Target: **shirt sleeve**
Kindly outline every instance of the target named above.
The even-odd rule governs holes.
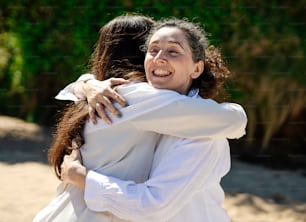
[[[134,221],[164,221],[171,218],[184,207],[197,192],[205,186],[209,186],[213,183],[219,183],[221,178],[229,170],[229,155],[224,159],[221,155],[227,155],[227,152],[220,152],[209,140],[205,141],[192,141],[184,140],[183,144],[178,144],[170,149],[167,153],[163,153],[163,157],[159,163],[153,170],[149,179],[145,183],[137,184],[132,181],[125,181],[112,177],[110,177],[91,171],[87,174],[84,198],[88,208],[94,211],[108,211],[121,218]],[[227,142],[221,144],[228,146]],[[224,161],[227,157],[228,162]]]
[[[82,75],[76,80],[76,82],[71,83],[68,85],[58,93],[55,97],[55,99],[62,100],[66,100],[70,101],[79,102],[80,100],[74,93],[74,89],[75,83],[80,81],[84,81],[92,79],[95,79],[95,76],[92,74],[87,73]]]
[[[164,106],[160,109],[156,109],[139,116],[131,121],[135,126],[144,130],[148,130],[162,134],[191,139],[199,139],[204,137],[202,136],[213,138],[227,138],[232,139],[239,138],[245,135],[245,130],[247,122],[247,117],[245,111],[240,105],[233,103],[222,103],[220,104],[210,99],[184,97],[183,99],[174,101],[169,104]]]

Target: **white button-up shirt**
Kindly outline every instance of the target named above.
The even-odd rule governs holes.
[[[164,221],[173,222],[226,222],[230,220],[226,212],[222,207],[224,199],[224,193],[220,185],[220,179],[230,170],[230,155],[228,143],[226,139],[208,139],[208,138],[192,140],[169,136],[163,136],[156,151],[149,179],[142,183],[137,183],[133,181],[124,181],[114,177],[110,177],[91,171],[87,174],[84,199],[89,209],[100,212],[103,211],[108,211],[121,218],[131,221],[145,221],[160,222]]]

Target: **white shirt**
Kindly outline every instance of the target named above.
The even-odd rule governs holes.
[[[220,185],[221,178],[229,171],[230,165],[229,147],[227,141],[222,139],[206,140],[185,140],[173,137],[169,137],[165,136],[155,155],[151,174],[149,179],[143,183],[136,183],[133,181],[124,181],[114,177],[108,177],[90,170],[86,178],[86,182],[84,199],[89,209],[96,211],[109,211],[117,216],[130,221],[145,221],[160,222],[164,221],[179,222],[191,221],[192,222],[226,222],[230,220],[226,212],[222,207],[224,199],[224,193]]]
[[[171,136],[163,136],[156,151],[149,179],[143,183],[137,183],[133,181],[124,181],[114,177],[110,177],[91,171],[87,174],[84,199],[89,209],[100,212],[104,211],[108,211],[119,217],[123,218],[130,221],[145,221],[160,222],[164,221],[173,222],[228,222],[230,220],[226,212],[222,207],[224,199],[224,193],[220,185],[220,179],[230,170],[230,153],[228,143],[226,139],[199,139],[195,140],[183,139]]]
[[[153,156],[153,152],[159,137],[156,132],[185,138],[196,139],[205,137],[204,135],[220,137],[221,138],[227,135],[234,138],[244,135],[244,130],[246,123],[246,116],[241,106],[234,104],[218,104],[211,100],[202,100],[189,98],[168,90],[157,90],[145,83],[137,83],[119,87],[120,92],[128,101],[131,106],[124,108],[118,107],[122,112],[124,116],[120,119],[114,119],[114,123],[110,126],[100,120],[96,126],[90,123],[86,124],[84,132],[85,143],[81,150],[85,167],[96,172],[114,176],[124,180],[129,180],[139,182],[143,182],[148,178]],[[74,186],[69,186],[64,192],[60,190],[58,195],[35,217],[34,221],[124,221],[109,214],[101,213],[97,213],[89,209],[84,201],[83,193]],[[207,114],[203,118],[203,113]]]

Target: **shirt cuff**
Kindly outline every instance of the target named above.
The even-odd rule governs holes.
[[[85,179],[85,184],[84,199],[88,208],[91,210],[100,212],[102,211],[106,211],[106,206],[104,206],[103,201],[103,192],[110,184],[108,177],[90,170],[89,170]]]

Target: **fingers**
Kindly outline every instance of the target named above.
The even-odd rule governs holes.
[[[87,98],[89,106],[89,117],[90,121],[96,124],[97,122],[96,114],[103,120],[108,124],[112,123],[111,119],[107,113],[106,110],[113,114],[115,116],[119,118],[122,116],[121,112],[114,106],[113,101],[124,107],[128,106],[127,101],[118,93],[111,87],[115,86],[128,83],[130,82],[124,79],[118,78],[112,78],[102,82],[98,81],[98,83],[95,81],[92,82],[92,84],[97,84],[97,87],[88,88],[88,94]],[[97,90],[100,88],[102,90]]]
[[[109,89],[109,90],[104,93],[108,93],[104,95],[107,96],[112,99],[123,107],[127,105],[127,101],[118,93],[112,88]],[[112,87],[113,87],[124,84],[130,83],[130,81],[122,78],[111,78],[109,79],[111,86]]]
[[[71,146],[71,150],[72,150],[70,154],[69,155],[65,155],[64,158],[64,162],[67,163],[67,162],[77,160],[81,163],[82,163],[82,156],[80,150],[80,148],[76,141],[76,139],[72,139]],[[63,169],[64,165],[63,163],[61,166],[61,169]]]
[[[113,89],[109,88],[109,89],[104,91],[103,94],[100,94],[96,95],[95,100],[96,103],[100,103],[102,105],[110,112],[115,116],[120,117],[121,117],[120,111],[115,107],[112,101],[116,102],[120,105],[124,107],[127,106],[127,103],[125,99],[118,93]]]
[[[61,180],[65,179],[64,178],[64,167],[62,163],[60,169],[61,169],[60,174]]]
[[[69,155],[72,161],[77,160],[81,163],[82,163],[82,157],[80,151],[76,149],[73,149],[70,155]]]
[[[92,121],[95,125],[97,122],[96,117],[95,113],[96,114],[108,124],[112,123],[111,119],[107,113],[106,114],[106,110],[107,110],[115,116],[119,118],[123,117],[122,116],[121,112],[116,108],[109,98],[114,99],[112,100],[120,101],[121,104],[125,104],[126,107],[126,103],[124,99],[117,93],[113,90],[112,91],[116,93],[108,93],[108,97],[104,96],[100,94],[96,95],[95,99],[90,101],[92,102],[89,105],[89,113],[90,121]]]
[[[128,105],[127,101],[118,93],[113,89],[110,89],[110,90],[105,93],[107,93],[106,96],[111,99],[115,102],[117,102],[120,106],[125,107]]]
[[[94,124],[98,123],[97,122],[96,113],[95,108],[93,108],[89,103],[89,111],[88,109],[89,116],[89,120]]]
[[[114,86],[125,84],[130,83],[130,81],[128,80],[126,80],[122,78],[110,78],[111,85]]]
[[[97,123],[96,113],[102,120],[104,120],[107,124],[111,124],[111,121],[109,117],[106,113],[104,109],[104,104],[108,104],[106,105],[110,108],[107,109],[111,109],[113,113],[117,113],[114,115],[118,115],[119,111],[117,110],[113,110],[115,109],[109,100],[109,99],[100,94],[98,94],[93,98],[95,99],[90,99],[89,104],[89,120],[95,124]]]
[[[106,123],[110,125],[111,124],[111,120],[107,114],[106,113],[104,109],[105,108],[101,106],[100,103],[96,103],[96,110],[101,119],[105,121]]]
[[[79,149],[79,145],[77,144],[76,139],[72,139],[72,141],[71,146],[73,150],[78,149]]]
[[[111,97],[108,93],[103,94],[107,96],[104,96],[100,94],[96,96],[96,103],[101,104],[103,108],[103,106],[110,112],[117,117],[120,112],[119,111],[114,105],[111,101]],[[101,107],[101,106],[99,107],[100,109]],[[99,111],[98,108],[97,111]]]
[[[64,191],[67,187],[68,185],[68,181],[67,183],[64,170],[63,164],[61,167],[61,173],[60,177],[61,175],[62,184],[62,188]]]
[[[67,183],[65,180],[65,176],[64,167],[62,163],[61,167],[61,171],[60,178],[62,182],[62,186],[63,190],[65,190],[68,184]]]

